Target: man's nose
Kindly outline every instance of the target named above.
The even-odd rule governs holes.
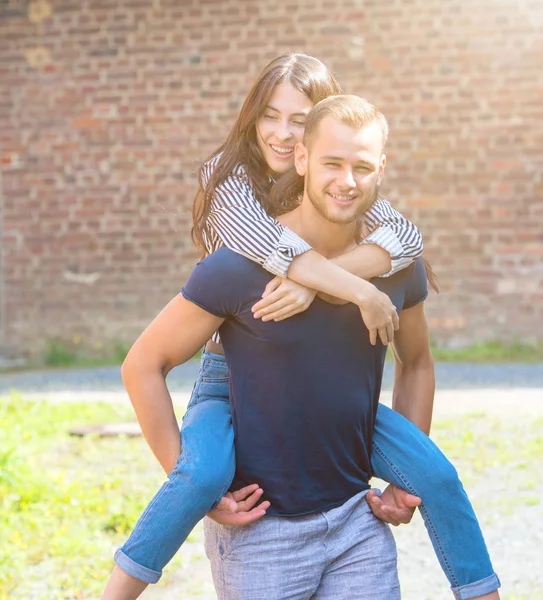
[[[343,188],[352,188],[356,187],[356,183],[351,169],[343,170],[338,179],[338,185]]]

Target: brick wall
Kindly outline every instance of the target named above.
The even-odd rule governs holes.
[[[196,257],[188,236],[196,167],[225,136],[255,76],[269,59],[289,49],[319,56],[331,67],[346,90],[366,96],[383,110],[392,125],[384,194],[423,230],[428,256],[441,277],[442,295],[432,297],[427,305],[434,337],[442,344],[464,344],[479,338],[543,338],[543,4],[535,0],[388,0],[275,0],[88,0],[0,1],[0,144],[3,215],[2,342],[38,352],[47,338],[80,336],[90,344],[133,339],[158,310],[180,288]]]

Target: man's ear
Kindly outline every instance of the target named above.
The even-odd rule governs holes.
[[[297,173],[301,176],[305,176],[307,170],[308,152],[306,146],[300,142],[296,144],[294,149],[295,159],[295,166]]]
[[[382,182],[383,177],[386,164],[386,154],[383,153],[380,158],[378,172],[378,184],[380,185]]]

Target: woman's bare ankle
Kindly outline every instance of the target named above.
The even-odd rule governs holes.
[[[148,584],[129,575],[117,566],[115,566],[100,600],[136,600],[146,588]]]
[[[474,600],[500,600],[500,596],[498,590],[496,590],[488,594],[482,595],[484,596],[479,596],[473,599]]]

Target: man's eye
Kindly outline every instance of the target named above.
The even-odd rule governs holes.
[[[293,121],[294,124],[298,126],[304,127],[305,126],[305,122],[297,121]]]
[[[365,166],[358,166],[360,167],[356,167],[355,170],[360,173],[368,173],[372,170],[369,167]]]
[[[331,167],[338,167],[340,166],[339,163],[328,162],[327,164],[326,162],[326,166]]]

